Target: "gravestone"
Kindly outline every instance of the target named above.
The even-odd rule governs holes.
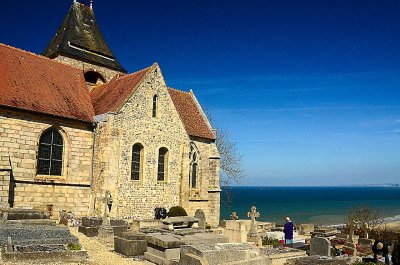
[[[354,242],[354,232],[357,227],[356,224],[355,220],[352,219],[347,225],[347,226],[349,230],[349,235],[348,242]]]
[[[261,246],[262,244],[262,239],[257,230],[258,226],[257,225],[256,218],[260,217],[260,213],[258,212],[257,211],[255,206],[251,206],[251,211],[247,214],[248,216],[251,220],[250,228],[248,236],[248,242],[254,242],[257,246]]]
[[[158,265],[169,265],[176,261],[180,260],[180,246],[184,244],[181,240],[182,237],[171,234],[154,233],[146,235],[147,246],[147,250],[144,254],[145,260],[149,261]]]
[[[206,217],[204,211],[200,209],[198,209],[195,213],[194,217],[199,220],[198,226],[200,227],[198,228],[205,229],[206,227]]]
[[[237,220],[240,218],[238,217],[236,212],[232,212],[230,216],[231,220]]]
[[[316,237],[312,237],[314,238],[311,238],[310,247],[310,256],[316,256],[314,255],[325,256],[331,256],[331,244],[329,240],[325,238]]]
[[[141,233],[133,232],[123,232],[116,236],[114,238],[114,251],[123,255],[128,256],[143,256],[147,249],[146,239],[145,238],[145,234]]]
[[[226,264],[249,265],[263,265],[272,264],[267,261],[267,257],[258,249],[252,245],[247,243],[222,243],[216,244],[198,243],[200,244],[183,245],[180,249],[180,258],[178,265],[222,265]]]
[[[363,236],[364,239],[368,239],[369,237],[369,232],[370,230],[368,225],[365,221],[362,226],[362,230]]]

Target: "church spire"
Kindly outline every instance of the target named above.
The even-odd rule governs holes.
[[[51,58],[55,58],[60,55],[97,65],[121,72],[126,73],[126,71],[120,64],[108,46],[97,24],[92,7],[93,7],[93,1],[90,1],[90,7],[87,6],[74,0],[69,10],[57,32],[45,51],[43,53],[44,56]]]

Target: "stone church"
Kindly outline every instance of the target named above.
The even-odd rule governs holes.
[[[109,191],[112,198],[111,217],[145,219],[154,217],[154,209],[159,207],[169,208],[176,205],[184,207],[190,216],[200,213],[206,215],[206,222],[212,226],[218,225],[220,212],[219,155],[216,146],[216,134],[192,91],[186,92],[167,87],[158,63],[129,74],[118,61],[108,46],[97,24],[92,7],[74,1],[54,37],[41,55],[35,54],[0,43],[0,202],[2,207],[16,207],[48,210],[55,218],[61,210],[70,211],[79,216],[101,214],[104,207],[102,202],[105,192]]]

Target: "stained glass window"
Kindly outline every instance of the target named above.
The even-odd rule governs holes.
[[[62,176],[63,152],[63,140],[62,136],[58,130],[52,128],[47,130],[41,135],[39,143],[39,147],[37,167],[37,174],[44,175],[55,175]]]

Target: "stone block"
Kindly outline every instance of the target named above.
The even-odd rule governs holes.
[[[98,236],[98,231],[100,226],[95,227],[79,226],[78,228],[78,232],[85,234],[88,237],[94,237]]]
[[[154,234],[148,234],[146,237],[147,244],[148,243],[165,249],[170,248],[178,248],[182,245],[185,244],[181,241],[181,237],[176,236],[172,234],[170,234],[152,233]]]
[[[82,226],[88,227],[92,227],[101,226],[103,221],[103,219],[102,218],[94,217],[83,217],[82,220]]]
[[[325,256],[331,256],[331,244],[329,240],[325,238],[319,237],[313,237],[312,239],[311,237],[310,248],[310,256],[316,256],[314,255]]]
[[[120,237],[118,236],[114,237],[114,251],[118,253],[122,254],[126,256],[133,256],[144,255],[147,249],[147,246],[144,235],[132,235],[134,234],[126,235],[122,235],[126,238]]]

